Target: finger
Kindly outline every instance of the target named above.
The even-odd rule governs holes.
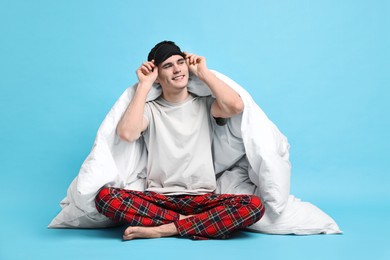
[[[152,68],[152,73],[157,74],[158,74],[158,67],[156,66],[154,66],[153,70]]]
[[[141,69],[144,71],[149,71],[151,68],[147,65],[149,64],[142,64]]]
[[[157,66],[154,64],[154,60],[150,61],[147,63],[153,68]]]
[[[154,60],[150,61],[147,61],[141,64],[143,65],[140,66],[144,66],[147,67],[151,72],[153,69],[156,65],[154,64]]]
[[[157,67],[154,63],[154,61],[153,59],[150,63],[150,64],[152,68],[151,72],[152,70],[152,73],[155,69],[157,72]]]
[[[138,75],[145,75],[143,76],[147,75],[147,73],[144,69],[141,68],[137,71],[139,72]]]
[[[143,65],[140,69],[141,71],[144,75],[148,75],[151,71],[148,67]]]
[[[145,63],[143,63],[139,68],[140,71],[144,74],[146,74],[149,70],[149,69]]]
[[[187,53],[185,53],[186,56],[184,57],[188,60],[189,64],[191,61],[192,56],[193,58],[193,54]]]
[[[202,59],[202,57],[201,56],[193,55],[192,59],[193,57],[193,63],[194,65],[200,63]]]
[[[193,55],[192,54],[188,56],[188,63],[191,65],[193,65]]]
[[[144,65],[147,67],[150,72],[154,72],[153,71],[157,66],[152,62],[146,62]]]
[[[147,68],[148,70],[152,71],[153,68],[150,62],[144,62],[142,66]]]
[[[186,58],[187,62],[188,65],[192,65],[191,62],[191,61],[190,57],[188,57]]]

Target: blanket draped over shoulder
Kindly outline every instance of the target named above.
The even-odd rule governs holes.
[[[261,198],[266,208],[266,213],[262,220],[252,226],[252,230],[268,233],[285,234],[340,233],[336,223],[328,216],[310,203],[304,203],[290,195],[290,176],[289,145],[287,139],[269,119],[252,98],[241,86],[221,73],[213,71],[217,76],[235,90],[241,97],[244,103],[244,112],[236,118],[229,119],[226,125],[217,127],[214,133],[212,150],[217,179],[217,193],[244,193],[255,194]],[[145,189],[145,178],[147,158],[148,154],[142,138],[131,143],[120,140],[116,132],[116,127],[133,96],[136,89],[136,83],[122,94],[105,118],[98,131],[92,150],[82,165],[78,175],[68,188],[67,195],[61,202],[62,210],[50,224],[49,228],[66,227],[88,228],[101,227],[106,227],[114,224],[108,219],[96,211],[94,199],[101,187],[110,186],[141,191]],[[193,75],[188,85],[188,91],[199,96],[207,96],[212,94],[207,86]],[[322,216],[314,216],[312,211],[310,219],[302,219],[300,224],[289,216],[298,213],[307,214],[308,206]],[[161,88],[154,84],[146,100],[153,100],[161,95]],[[307,225],[309,220],[311,230],[302,232],[302,225]],[[232,129],[238,129],[239,134],[232,134]],[[237,155],[237,151],[243,151],[242,154]],[[324,216],[327,222],[324,228]],[[296,231],[298,227],[301,232]],[[280,229],[281,224],[285,225]]]

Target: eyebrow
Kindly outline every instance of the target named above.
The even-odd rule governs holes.
[[[162,67],[166,67],[174,64],[172,62],[168,62],[163,64],[162,63]]]
[[[163,62],[162,67],[164,67],[168,66],[173,65],[174,62],[170,62],[166,62],[168,63],[164,63]],[[177,60],[175,62],[179,62],[184,61],[186,60],[182,57],[183,58],[180,58]]]

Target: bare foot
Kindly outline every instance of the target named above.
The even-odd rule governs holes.
[[[123,235],[123,240],[131,240],[137,238],[156,238],[169,236],[173,236],[179,233],[178,232],[176,228],[176,226],[172,223],[168,224],[152,227],[132,226],[128,227],[125,231]]]
[[[161,237],[160,233],[156,230],[156,227],[149,227],[129,226],[125,231],[123,236],[123,240],[130,240],[136,238],[156,238]]]

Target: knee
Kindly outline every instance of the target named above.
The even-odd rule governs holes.
[[[249,205],[253,206],[254,207],[262,207],[262,203],[260,198],[258,196],[252,195],[248,195],[249,199]]]
[[[95,198],[95,200],[102,200],[106,197],[111,195],[112,193],[112,188],[110,187],[105,187],[101,188]]]
[[[258,196],[253,195],[249,195],[249,206],[254,209],[254,210],[256,213],[256,219],[259,220],[262,218],[265,212],[265,209],[263,204],[261,200]]]

